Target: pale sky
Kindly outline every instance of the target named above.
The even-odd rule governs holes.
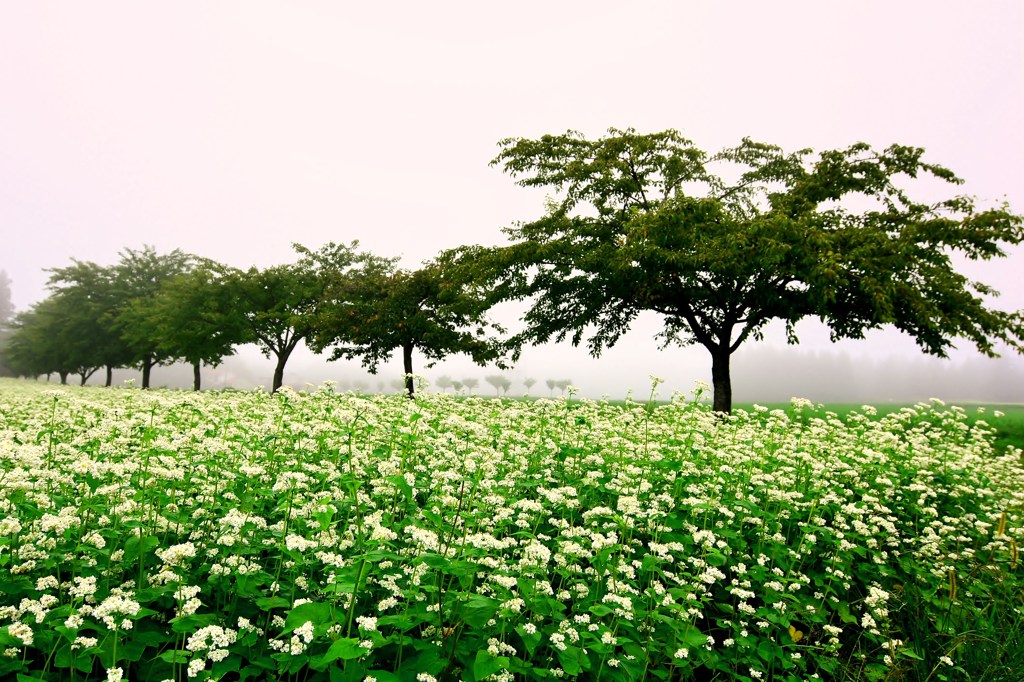
[[[112,264],[123,247],[179,248],[241,267],[290,261],[292,241],[311,246],[358,239],[365,248],[412,266],[454,245],[501,242],[500,228],[541,215],[543,193],[520,188],[490,162],[502,137],[532,137],[573,128],[595,138],[614,125],[649,133],[675,127],[710,153],[748,137],[793,149],[842,147],[857,142],[922,145],[931,161],[948,166],[968,182],[955,190],[1024,210],[1024,2],[1006,1],[728,2],[299,2],[11,2],[0,2],[0,265],[12,278],[14,304],[21,310],[44,296],[45,268],[64,266],[74,258]],[[666,393],[710,376],[704,349],[659,351],[651,338],[658,321],[644,317],[621,345],[596,362],[582,348],[546,347],[525,354],[518,374],[571,379],[589,394],[645,388],[650,372],[667,378]],[[912,340],[887,334],[831,348],[820,328],[805,325],[803,349],[883,360],[897,353],[919,362]],[[971,267],[968,273],[1004,292],[999,307],[1024,309],[1024,249],[1005,260]],[[485,374],[462,361],[426,373]],[[781,332],[767,336],[766,347],[785,344]],[[737,399],[744,399],[743,376],[734,376]],[[1016,356],[999,366],[1022,367]]]

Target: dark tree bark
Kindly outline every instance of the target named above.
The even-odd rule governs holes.
[[[105,383],[105,387],[112,387],[112,376],[113,366],[107,364],[106,368]]]
[[[414,345],[408,342],[403,344],[402,348],[403,354],[403,362],[405,375],[405,385],[409,399],[414,396],[414,381],[412,377],[413,372],[412,353]]]
[[[193,363],[193,391],[199,391],[201,387],[201,363],[198,361]]]
[[[731,354],[728,348],[723,349],[715,349],[711,351],[712,357],[713,411],[730,415],[732,406],[732,395],[730,371],[730,360]]]
[[[61,385],[66,385],[69,373],[68,371],[61,371],[57,373],[59,374],[60,380]]]
[[[150,386],[151,371],[156,362],[147,357],[142,364],[142,389],[149,389]]]
[[[278,354],[273,379],[272,392],[276,392],[283,384],[283,377],[285,366],[290,355],[291,350],[287,350]]]

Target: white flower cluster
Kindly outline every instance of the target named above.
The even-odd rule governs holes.
[[[184,543],[173,545],[165,549],[158,549],[155,553],[160,560],[169,566],[181,566],[188,559],[196,557],[196,546],[191,542]]]
[[[229,647],[237,641],[237,631],[217,625],[210,625],[199,629],[188,638],[185,645],[185,649],[194,654],[188,665],[187,673],[190,678],[198,676],[206,667],[207,661],[218,662],[224,660],[229,654]]]
[[[269,644],[272,649],[295,656],[303,654],[314,638],[314,624],[310,621],[306,621],[293,631],[292,635],[288,641],[284,641],[275,639],[270,640]]]
[[[133,626],[132,620],[127,617],[137,615],[141,605],[135,600],[119,594],[111,594],[95,607],[93,614],[102,619],[107,627],[112,630],[130,630]],[[119,621],[118,617],[123,617]]]

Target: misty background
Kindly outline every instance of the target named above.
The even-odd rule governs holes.
[[[64,7],[42,3],[4,3],[0,10],[0,268],[7,272],[16,311],[46,297],[47,268],[67,266],[73,258],[111,265],[121,249],[152,245],[163,253],[177,248],[241,268],[291,262],[293,241],[310,247],[359,239],[363,248],[411,267],[449,247],[504,243],[500,228],[541,215],[544,193],[519,187],[490,162],[506,136],[536,137],[572,128],[596,138],[612,125],[649,133],[675,127],[710,154],[748,137],[794,150],[839,148],[861,140],[881,148],[895,142],[926,147],[926,160],[947,166],[966,180],[964,186],[921,191],[975,195],[983,205],[1008,201],[1019,214],[1024,206],[1024,5],[1014,0],[966,4],[950,2],[781,2],[683,3],[545,2],[529,0],[508,8],[469,2],[348,6],[327,2],[181,2],[161,7],[123,1]],[[748,342],[732,357],[735,400],[898,401],[928,399],[1024,402],[1024,358],[989,359],[966,347],[944,361],[922,355],[912,340],[890,330],[832,345],[824,327],[808,320],[797,327],[802,344],[788,347],[781,325],[769,328],[762,342]],[[421,375],[480,378],[479,395],[494,394],[484,377],[501,372],[514,381],[510,394],[522,393],[527,376],[537,379],[532,395],[548,395],[545,379],[568,379],[588,397],[647,396],[650,374],[664,378],[663,398],[710,378],[710,358],[702,348],[657,347],[658,317],[643,314],[620,343],[596,360],[566,343],[529,348],[513,371],[500,372],[455,356]],[[285,383],[299,389],[330,379],[353,388],[389,390],[402,371],[397,359],[373,378],[354,364],[297,352],[286,369]],[[964,264],[962,272],[1003,292],[994,304],[1005,310],[1024,309],[1024,249],[1016,248],[1003,260]],[[273,365],[251,346],[218,368],[204,370],[205,387],[269,385]],[[153,385],[190,385],[188,369],[156,368]],[[495,316],[514,328],[521,308],[506,306]],[[115,381],[139,376],[122,370]]]

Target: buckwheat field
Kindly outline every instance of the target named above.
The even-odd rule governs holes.
[[[992,427],[936,400],[881,417],[868,408],[843,419],[796,400],[790,408],[717,416],[693,394],[662,402],[616,404],[574,399],[514,401],[424,393],[416,397],[339,394],[326,385],[316,392],[185,392],[51,387],[38,382],[0,382],[0,678],[15,680],[330,680],[428,682],[436,680],[1019,680],[1024,664],[1024,467],[1019,449],[992,446]]]

